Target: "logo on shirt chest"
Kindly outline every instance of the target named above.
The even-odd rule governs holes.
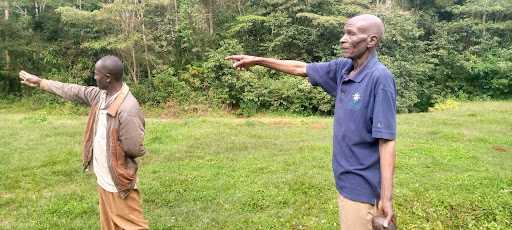
[[[361,103],[358,103],[358,101],[360,101],[362,99],[359,93],[360,92],[356,92],[356,93],[352,95],[352,98],[348,103],[349,106],[354,109],[357,110],[361,107]]]

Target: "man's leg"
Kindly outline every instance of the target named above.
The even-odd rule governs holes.
[[[149,227],[148,221],[144,219],[143,212],[140,200],[140,193],[138,189],[134,189],[125,199],[122,199],[119,193],[115,193],[109,192],[98,186],[98,188],[100,195],[100,219],[103,230],[110,229],[148,229]]]
[[[338,207],[339,211],[340,225],[342,230],[372,230],[371,221],[373,217],[372,215],[378,215],[377,211],[374,205],[369,204],[350,200],[338,194]]]
[[[106,191],[98,185],[99,199],[100,217],[101,229],[105,230],[108,229],[122,229],[118,226],[117,226],[109,216],[108,201],[105,200],[105,195]]]

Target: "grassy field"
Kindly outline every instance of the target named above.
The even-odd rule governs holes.
[[[218,118],[175,120],[147,119],[147,134],[145,142],[149,153],[140,160],[140,188],[145,215],[153,229],[339,229],[336,198],[331,167],[332,118],[309,117],[305,118],[259,117],[250,119]],[[426,113],[398,115],[397,159],[394,200],[400,229],[511,229],[512,223],[512,102],[473,102],[461,104],[458,109]],[[99,229],[97,187],[95,176],[81,171],[81,150],[86,117],[74,116],[49,116],[44,111],[24,114],[0,111],[0,229]]]

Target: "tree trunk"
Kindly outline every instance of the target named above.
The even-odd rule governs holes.
[[[386,0],[386,7],[389,11],[390,8],[391,10],[392,0]]]
[[[6,67],[5,67],[7,72],[10,71],[10,58],[8,50],[5,50],[5,53]],[[8,73],[4,76],[6,76],[5,85],[5,92],[9,92],[10,84],[10,74]],[[8,21],[9,17],[9,4],[7,3],[5,10],[5,21]]]
[[[485,39],[486,33],[486,22],[487,10],[486,12],[487,6],[487,0],[484,0],[484,4],[482,20],[483,28],[482,38]]]
[[[5,50],[6,67],[6,69],[8,72],[11,68],[10,67],[10,58],[8,50]]]
[[[43,2],[39,4],[39,11],[40,15],[43,15],[45,9],[46,3],[45,1],[41,1]]]
[[[179,15],[178,0],[174,0],[175,12],[175,25],[177,29],[179,25]]]
[[[209,18],[209,31],[210,35],[213,35],[214,31],[213,16],[214,13],[213,12],[214,3],[212,2],[215,0],[208,0],[208,4]]]
[[[10,69],[10,58],[8,50],[5,50],[6,69],[8,72]],[[7,3],[5,10],[5,21],[8,21],[9,19],[9,4]],[[6,85],[8,85],[7,83]]]
[[[5,87],[4,92],[8,93],[10,91],[11,79],[9,71],[10,71],[10,57],[8,53],[8,50],[5,50],[6,68],[7,75],[6,73],[5,78],[6,76],[5,83]]]
[[[133,83],[138,83],[138,79],[139,80],[137,76],[137,66],[135,53],[135,49],[133,45],[131,45],[131,51],[133,68],[131,72],[133,81],[135,82]]]
[[[35,6],[35,10],[36,16],[39,16],[39,9],[37,1],[34,1]]]
[[[151,78],[151,72],[149,64],[149,60],[148,49],[147,41],[145,33],[145,25],[143,19],[144,21],[144,15],[142,11],[146,10],[144,6],[138,14],[137,14],[139,22],[141,23],[142,30],[142,34],[144,46],[145,52],[145,59],[147,70],[148,78]],[[143,2],[142,4],[144,4]]]
[[[237,5],[240,17],[241,15],[242,17],[243,11],[243,7],[241,1],[242,0],[238,0],[240,1],[237,1]]]
[[[483,12],[482,19],[482,44],[485,40],[486,34],[486,23],[487,9],[487,5],[488,1],[486,0],[484,0]],[[484,49],[480,49],[481,53],[481,56],[484,56],[485,51]]]
[[[7,21],[9,18],[9,5],[7,2],[7,5],[4,12],[5,12],[5,20]]]
[[[142,33],[144,45],[145,51],[145,59],[147,68],[148,78],[150,78],[152,77],[150,68],[149,63],[148,47],[146,38],[145,33],[145,27],[143,22],[142,24]]]

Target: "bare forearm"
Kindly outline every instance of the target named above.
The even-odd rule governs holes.
[[[306,67],[307,63],[299,61],[293,60],[280,60],[268,58],[258,57],[256,60],[256,64],[262,66],[276,70],[282,72],[289,74],[298,76],[307,77],[306,71]]]
[[[392,201],[393,187],[393,178],[395,166],[396,158],[396,140],[388,140],[380,139],[379,142],[380,159],[381,169],[381,199],[384,201]]]

